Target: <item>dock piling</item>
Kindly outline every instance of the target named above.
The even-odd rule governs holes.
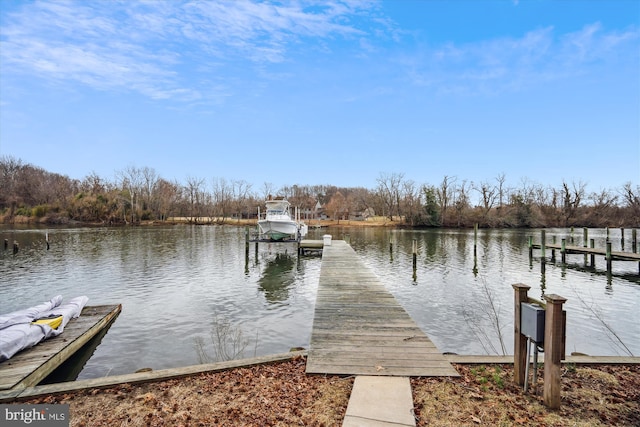
[[[585,227],[583,229],[583,246],[585,249],[588,245],[588,229],[589,228]],[[586,267],[588,260],[588,258],[586,252],[584,255],[584,263]]]
[[[544,381],[543,396],[544,404],[551,409],[556,409],[560,407],[561,401],[561,378],[562,374],[561,363],[564,354],[565,334],[565,319],[562,307],[567,300],[560,296],[553,294],[543,296],[547,303],[545,314],[544,353]]]
[[[473,249],[474,257],[476,257],[477,253],[477,240],[478,230],[478,226],[477,222],[474,226],[474,244]]]
[[[413,266],[414,280],[416,275],[417,261],[417,239],[414,238],[412,242],[412,256]]]

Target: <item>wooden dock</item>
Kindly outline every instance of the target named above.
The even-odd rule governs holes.
[[[545,259],[547,249],[551,250],[551,260],[555,261],[555,251],[559,251],[561,255],[561,262],[566,263],[566,255],[571,254],[579,254],[584,255],[584,262],[587,263],[587,258],[589,255],[591,267],[595,267],[595,255],[603,256],[606,262],[606,269],[611,274],[613,261],[633,261],[638,262],[639,275],[640,273],[640,253],[635,252],[637,245],[635,239],[635,233],[633,233],[634,239],[632,246],[634,252],[613,251],[611,248],[611,242],[607,240],[605,249],[595,248],[593,239],[590,240],[590,247],[586,246],[587,235],[585,230],[584,246],[566,245],[566,239],[563,238],[561,244],[557,244],[554,237],[554,242],[550,243],[546,243],[546,236],[544,230],[541,233],[541,244],[534,244],[531,235],[529,238],[529,257],[533,258],[533,250],[537,249],[541,251],[541,258]]]
[[[563,251],[567,254],[576,254],[597,255],[606,256],[608,252],[604,249],[577,246],[567,245],[563,248],[561,244],[547,243],[544,249]],[[640,261],[640,253],[625,252],[617,251],[611,251],[611,256],[613,260],[626,261]],[[532,249],[541,249],[543,245],[537,244],[533,244]]]
[[[0,391],[13,391],[35,386],[81,348],[92,338],[104,329],[109,327],[119,314],[121,310],[121,305],[111,305],[107,306],[86,306],[82,311],[80,317],[73,319],[66,325],[62,334],[44,341],[31,348],[21,351],[8,360],[0,363]]]
[[[331,245],[324,246],[314,319],[306,372],[316,374],[407,376],[460,376],[457,372],[397,301],[385,288],[378,278],[362,261],[351,247],[345,241],[332,241]]]

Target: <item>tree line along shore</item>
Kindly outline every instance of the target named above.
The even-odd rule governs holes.
[[[446,176],[437,184],[419,184],[407,178],[401,173],[379,173],[375,188],[341,187],[334,185],[294,185],[277,188],[266,182],[258,188],[243,180],[211,179],[188,177],[184,183],[163,179],[153,168],[131,166],[117,172],[111,181],[93,173],[80,180],[51,172],[9,156],[0,159],[0,222],[11,224],[89,224],[114,225],[181,222],[203,224],[254,224],[259,210],[269,196],[285,197],[298,209],[301,218],[311,224],[411,227],[472,227],[476,224],[484,228],[569,227],[640,227],[640,185],[627,182],[617,188],[588,193],[586,183],[581,181],[563,182],[556,186],[547,186],[521,179],[518,185],[510,185],[504,173],[484,182],[471,182],[458,177]]]

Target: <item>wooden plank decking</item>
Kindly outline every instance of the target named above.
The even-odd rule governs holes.
[[[24,350],[0,364],[0,390],[17,390],[37,385],[41,381],[61,364],[70,357],[99,332],[110,325],[121,311],[121,305],[109,306],[86,306],[77,319],[72,319],[65,327],[63,333],[58,336],[44,341],[31,348]]]
[[[606,249],[592,248],[579,246],[565,245],[565,253],[570,254],[576,254],[599,255],[606,256],[607,252]],[[610,252],[612,260],[633,261],[640,261],[640,253],[616,251],[612,251]],[[545,249],[556,250],[562,251],[562,245],[554,243],[545,243]],[[532,244],[532,249],[541,249],[543,245],[539,244]]]
[[[343,241],[332,241],[332,245],[324,247],[309,354],[308,353],[306,373],[358,375],[417,376],[459,376],[456,371],[431,341],[418,327],[408,314],[385,288],[378,278],[361,260],[352,248]]]

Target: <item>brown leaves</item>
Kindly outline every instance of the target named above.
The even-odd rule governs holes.
[[[631,426],[640,425],[640,365],[609,365],[579,366],[568,370],[562,380],[562,407],[558,410],[549,410],[544,406],[542,397],[543,381],[543,372],[539,372],[538,394],[532,391],[526,394],[513,381],[513,365],[455,365],[462,377],[454,379],[411,379],[418,426],[493,425],[553,426],[576,425],[614,425]]]
[[[290,361],[236,369],[138,385],[125,384],[107,389],[95,389],[37,398],[25,403],[71,403],[71,426],[112,427],[118,425],[163,426],[203,426],[226,425],[261,426],[288,426],[293,425],[326,426],[341,425],[349,399],[353,378],[305,374],[305,358],[300,357]],[[542,392],[543,372],[539,372],[538,392],[523,393],[522,388],[514,385],[512,365],[456,365],[461,378],[411,378],[417,426],[499,425],[548,426],[573,425],[614,425],[629,426],[640,425],[640,365],[609,365],[579,366],[568,369],[562,379],[562,407],[552,412],[543,405]]]

